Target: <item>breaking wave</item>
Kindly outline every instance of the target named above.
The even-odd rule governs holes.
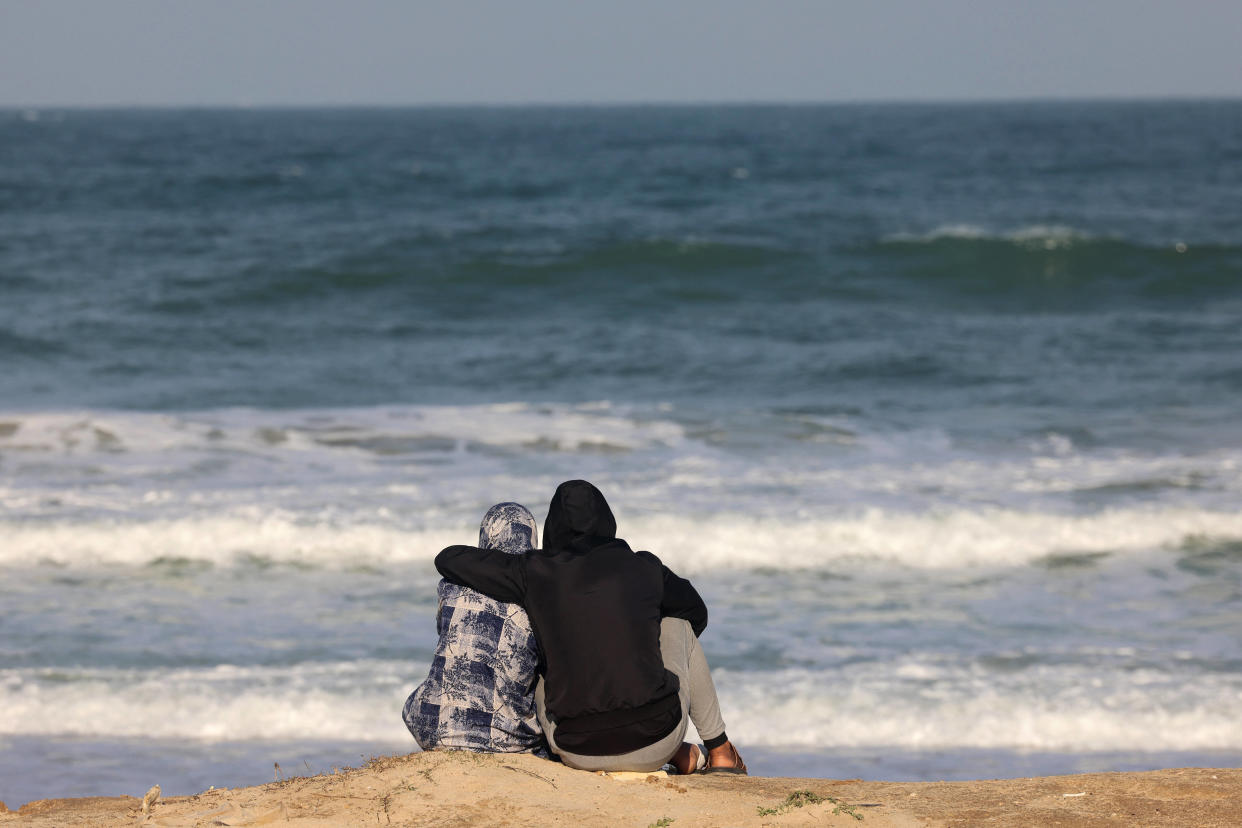
[[[713,673],[731,734],[741,744],[822,749],[895,746],[908,749],[983,748],[1074,751],[1242,749],[1242,686],[1234,674],[1188,676],[1153,670],[1129,670],[1087,665],[1043,665],[1010,676],[986,675],[976,667],[913,661],[831,671],[789,670],[764,673],[718,670]],[[359,740],[413,746],[399,716],[403,700],[425,675],[424,664],[369,660],[279,667],[218,667],[175,670],[0,670],[0,734],[21,735],[188,739],[204,741],[290,740]]]
[[[872,509],[855,515],[788,520],[728,515],[640,518],[628,522],[623,533],[634,547],[654,551],[671,567],[685,573],[759,568],[785,570],[816,569],[870,560],[926,569],[1021,566],[1062,554],[1125,554],[1177,547],[1189,541],[1242,539],[1242,513],[1167,507],[1147,509],[1120,509],[1084,516],[990,510],[911,514]],[[219,566],[243,565],[259,561],[327,567],[428,563],[443,546],[471,541],[476,530],[472,524],[430,529],[405,528],[397,524],[313,522],[256,508],[231,514],[138,522],[117,520],[67,524],[4,521],[0,565],[19,566],[46,564],[74,567],[120,564],[138,566],[169,559],[200,561]]]
[[[1056,751],[1154,751],[1236,749],[1242,746],[1242,684],[1236,674],[1186,676],[1180,673],[1081,666],[1041,666],[1013,676],[997,676],[969,666],[950,667],[913,661],[902,665],[875,665],[864,670],[846,669],[837,674],[796,670],[770,674],[718,672],[714,677],[729,717],[729,731],[742,743],[816,748],[890,746],[912,749],[961,748],[1001,748]]]
[[[883,263],[884,272],[916,285],[946,301],[966,302],[1012,298],[1040,302],[1012,306],[1017,311],[1108,306],[1115,307],[1160,301],[1160,308],[1175,300],[1200,301],[1209,297],[1237,297],[1242,263],[1242,248],[1226,244],[1170,239],[1147,242],[1091,234],[1068,226],[1033,225],[1000,232],[974,224],[944,225],[927,233],[890,235],[863,249]]]

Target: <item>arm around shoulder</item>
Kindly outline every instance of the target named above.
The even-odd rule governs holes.
[[[512,555],[499,550],[486,550],[475,547],[458,545],[445,548],[436,556],[435,565],[440,574],[449,581],[471,588],[498,601],[521,604],[525,594],[525,555]]]

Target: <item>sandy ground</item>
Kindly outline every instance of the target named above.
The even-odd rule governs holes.
[[[1007,780],[940,783],[897,783],[715,775],[673,776],[636,774],[623,778],[577,771],[527,755],[484,755],[438,752],[375,759],[362,768],[311,777],[296,777],[269,784],[158,800],[144,817],[139,797],[38,800],[13,813],[0,806],[0,826],[232,826],[255,825],[338,826],[618,826],[686,828],[693,826],[973,826],[1242,826],[1242,769],[1184,769]]]

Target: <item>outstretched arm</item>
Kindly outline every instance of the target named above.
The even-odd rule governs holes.
[[[525,555],[510,555],[500,550],[485,550],[474,547],[457,545],[448,547],[440,552],[435,559],[436,568],[442,576],[450,581],[470,588],[502,602],[519,603],[523,601],[526,589]]]

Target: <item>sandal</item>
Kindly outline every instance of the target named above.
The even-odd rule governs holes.
[[[741,775],[748,775],[747,767],[735,747],[734,747],[730,741],[729,745],[731,754],[732,764],[726,765],[710,765],[701,772],[708,774],[715,773],[723,773]]]

